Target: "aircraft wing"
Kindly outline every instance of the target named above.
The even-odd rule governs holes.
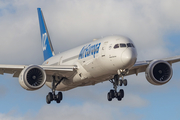
[[[78,66],[70,65],[65,65],[53,66],[49,66],[39,65],[46,73],[47,75],[51,75],[58,74],[65,75],[67,76],[71,74],[71,75],[75,72],[77,71],[75,70],[77,67]],[[4,73],[13,74],[13,77],[19,77],[19,75],[24,68],[28,66],[24,65],[4,65],[0,64],[0,74],[2,74],[3,76]]]
[[[134,66],[130,69],[129,74],[126,75],[130,75],[134,74],[138,75],[138,73],[145,72],[145,71],[147,67],[150,63],[150,62],[154,60],[149,60],[145,61],[137,61]],[[180,61],[180,56],[177,56],[173,57],[161,59],[159,60],[163,60],[169,63],[170,64],[175,63]]]

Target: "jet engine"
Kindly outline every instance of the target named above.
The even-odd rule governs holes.
[[[44,70],[39,66],[35,65],[31,65],[23,69],[19,76],[19,82],[22,87],[27,90],[31,90],[30,91],[36,90],[40,88],[45,84],[46,80],[46,74]]]
[[[148,82],[154,85],[162,85],[168,82],[171,78],[173,73],[171,65],[167,62],[162,60],[154,60],[156,61],[152,61],[146,69],[145,76],[146,74],[146,80],[147,78]]]

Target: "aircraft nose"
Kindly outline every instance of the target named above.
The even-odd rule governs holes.
[[[122,54],[121,59],[124,67],[127,69],[133,66],[135,63],[137,59],[137,53],[135,49],[133,49],[127,48]]]

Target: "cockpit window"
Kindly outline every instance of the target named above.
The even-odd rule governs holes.
[[[131,43],[134,48],[135,46]]]
[[[116,44],[114,47],[114,49],[119,48],[119,44]]]
[[[132,47],[130,43],[127,43],[127,47]]]
[[[120,48],[133,47],[135,46],[131,43],[124,44],[126,43],[121,43],[119,44],[115,44],[114,49]]]
[[[133,47],[135,46],[131,43],[127,43],[127,47]]]
[[[120,44],[120,47],[126,47],[126,44]]]

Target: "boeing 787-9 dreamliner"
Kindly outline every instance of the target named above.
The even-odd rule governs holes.
[[[138,75],[138,73],[145,72],[145,75],[148,82],[154,85],[162,85],[167,83],[171,78],[173,73],[172,68],[172,64],[176,62],[180,61],[180,56],[156,60],[137,61],[137,53],[136,48],[133,43],[131,39],[123,36],[110,36],[95,40],[91,42],[73,49],[55,55],[46,24],[40,7],[37,9],[38,13],[40,30],[42,48],[44,57],[44,61],[42,65],[4,65],[0,64],[0,74],[8,73],[13,75],[13,77],[19,77],[19,82],[22,87],[27,90],[31,91],[40,89],[45,83],[51,90],[46,97],[47,104],[49,104],[54,100],[59,104],[63,98],[62,92],[58,92],[58,94],[54,91],[66,91],[78,87],[93,85],[105,81],[110,81],[114,87],[108,92],[107,97],[108,101],[110,101],[114,98],[117,98],[118,101],[121,101],[124,96],[124,90],[122,89],[118,90],[117,87],[122,85],[127,86],[127,80],[123,77],[134,74]]]

